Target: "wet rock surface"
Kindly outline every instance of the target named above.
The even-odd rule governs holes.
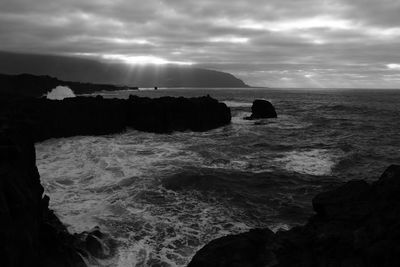
[[[379,180],[371,184],[358,180],[348,182],[333,190],[319,194],[313,200],[313,206],[316,214],[310,218],[306,225],[294,228],[288,231],[279,231],[273,235],[268,229],[260,230],[255,230],[239,235],[223,237],[215,240],[203,247],[193,258],[188,266],[315,266],[400,266],[400,260],[398,256],[400,252],[400,166],[392,164],[382,175]]]

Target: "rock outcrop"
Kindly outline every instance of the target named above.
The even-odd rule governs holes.
[[[96,258],[112,256],[114,243],[97,229],[79,234],[71,235],[55,215],[48,207],[49,197],[43,194],[44,190],[40,183],[40,179],[35,160],[35,152],[33,139],[29,126],[15,122],[12,128],[2,125],[0,132],[0,219],[0,256],[1,266],[9,267],[20,266],[41,266],[46,267],[71,266],[85,266],[89,263],[94,265],[98,264]]]
[[[224,125],[230,123],[231,117],[230,109],[224,104],[208,96],[196,98],[184,98],[164,97],[155,99],[139,97],[130,95],[128,102],[128,118],[128,126],[138,130],[161,133],[167,132],[191,130],[192,131],[207,131]]]
[[[252,112],[251,116],[245,118],[245,119],[250,120],[256,119],[271,118],[277,118],[277,114],[275,109],[274,107],[269,101],[261,99],[258,99],[254,100],[251,108]]]
[[[349,182],[331,191],[319,194],[313,200],[313,207],[316,213],[304,226],[294,228],[288,231],[280,231],[274,234],[268,229],[257,229],[247,233],[219,238],[204,246],[193,258],[189,266],[193,267],[202,266],[220,267],[225,266],[298,266],[302,267],[315,266],[332,266],[383,267],[400,266],[400,203],[400,166],[392,165],[382,174],[379,180],[371,184],[358,180]]]
[[[165,133],[188,130],[197,131],[204,131],[216,128],[230,123],[231,117],[230,109],[224,104],[208,96],[195,98],[180,98],[164,97],[155,99],[132,96],[127,100],[117,99],[106,99],[99,97],[82,97],[68,98],[61,101],[44,99],[3,97],[0,101],[0,122],[2,116],[4,123],[11,123],[17,120],[23,120],[29,124],[33,132],[34,141],[41,141],[46,139],[79,135],[101,135],[121,132],[129,128],[150,132]]]

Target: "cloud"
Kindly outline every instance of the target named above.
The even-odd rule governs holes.
[[[89,56],[97,56],[102,59],[119,60],[131,63],[151,62],[156,63],[196,64],[200,66],[231,72],[253,85],[305,87],[309,86],[336,87],[400,87],[400,80],[388,76],[398,69],[393,62],[400,62],[400,2],[396,0],[295,0],[229,0],[201,0],[197,1],[177,0],[171,1],[161,0],[103,0],[89,1],[67,0],[1,0],[0,5],[0,31],[1,49],[7,51]]]
[[[396,64],[392,63],[393,64],[387,64],[387,67],[392,70],[400,70],[400,64]]]

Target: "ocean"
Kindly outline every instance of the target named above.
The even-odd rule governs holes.
[[[311,199],[318,193],[332,188],[350,179],[375,180],[389,164],[400,163],[400,91],[393,90],[279,89],[257,88],[235,89],[196,89],[188,88],[110,92],[98,93],[106,97],[126,98],[131,94],[150,97],[173,96],[191,97],[209,95],[227,104],[232,110],[232,124],[207,132],[179,132],[171,134],[155,134],[130,130],[121,134],[93,137],[83,136],[48,140],[36,145],[38,166],[43,186],[51,199],[50,206],[72,232],[81,232],[98,225],[118,242],[118,252],[114,258],[102,261],[104,266],[185,266],[197,250],[213,239],[230,234],[240,233],[256,227],[269,227],[275,231],[303,224],[312,213]],[[242,120],[250,114],[252,101],[261,97],[272,102],[278,112],[278,118],[253,121]]]

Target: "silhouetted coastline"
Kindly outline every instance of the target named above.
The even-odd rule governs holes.
[[[65,81],[49,76],[40,76],[28,74],[10,75],[0,74],[0,93],[10,95],[32,97],[41,97],[49,92],[58,86],[64,86],[68,87],[76,94],[88,94],[100,91],[110,91],[125,90],[129,89],[137,91],[138,87],[124,86],[120,86],[108,84],[98,84],[77,82]]]
[[[172,64],[162,65],[132,65],[112,62],[112,63],[101,62],[95,59],[75,56],[46,55],[13,53],[0,51],[0,73],[10,74],[14,74],[28,73],[34,75],[49,75],[65,81],[75,81],[84,83],[103,84],[112,84],[123,87],[123,85],[132,86],[143,88],[166,87],[206,87],[229,88],[245,88],[249,86],[244,82],[230,73],[209,69],[198,68],[194,66],[177,66]]]

